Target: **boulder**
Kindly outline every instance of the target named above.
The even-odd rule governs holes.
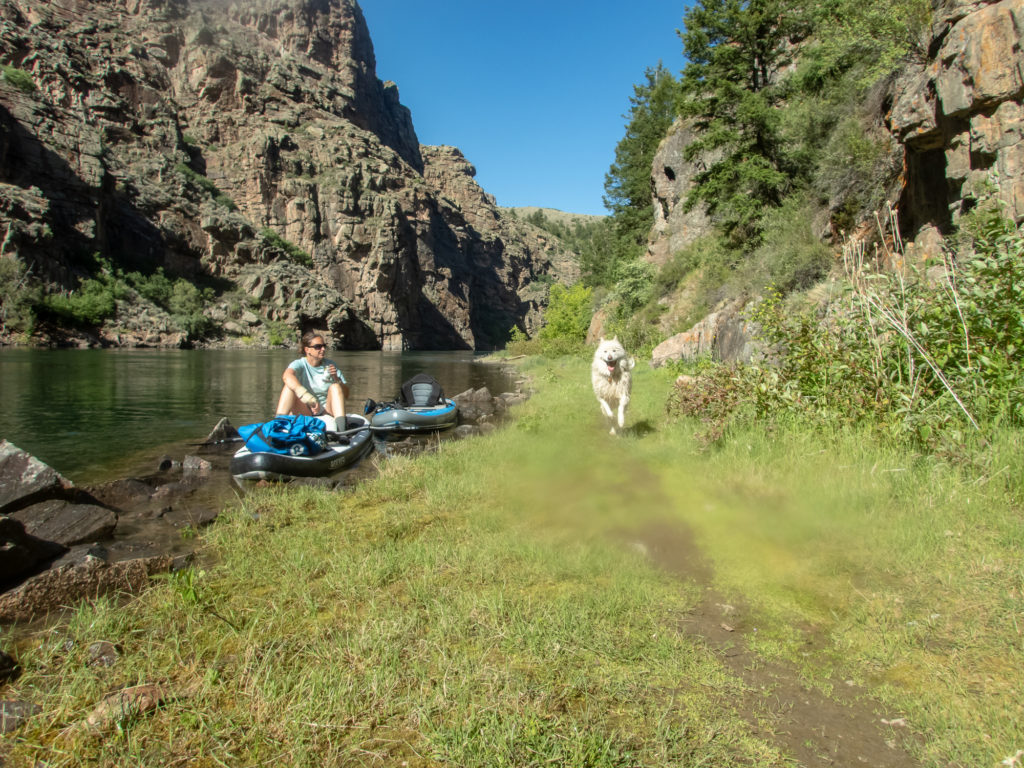
[[[749,362],[759,354],[759,346],[755,340],[752,325],[742,317],[743,302],[731,302],[722,306],[685,332],[674,335],[657,346],[652,352],[652,366],[659,367],[673,360],[693,360],[706,355],[720,361],[734,361]]]
[[[31,505],[10,515],[15,520],[21,522],[29,535],[68,547],[80,543],[96,541],[109,537],[114,531],[118,517],[114,511],[100,505],[88,503],[76,503],[58,499]]]
[[[475,390],[471,389],[457,395],[452,398],[459,407],[459,416],[460,422],[467,422],[474,423],[484,417],[488,417],[494,414],[496,410],[495,401],[488,388],[483,387]]]
[[[74,487],[73,483],[50,467],[6,440],[0,440],[0,515],[20,508],[39,500],[58,497]]]
[[[0,517],[0,587],[19,579],[65,551],[65,547],[55,542],[44,540],[28,534],[20,521],[7,517]]]
[[[146,587],[153,575],[171,570],[175,560],[169,556],[159,556],[109,563],[99,557],[87,553],[81,560],[51,569],[32,577],[17,587],[0,595],[0,623],[31,621],[52,611],[71,606],[84,599],[95,598],[111,592],[134,594]]]

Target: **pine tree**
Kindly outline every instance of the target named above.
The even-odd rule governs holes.
[[[659,62],[658,66],[645,69],[645,82],[635,86],[625,135],[616,146],[615,160],[605,178],[605,206],[611,211],[617,245],[616,250],[618,259],[636,258],[645,242],[653,222],[653,204],[651,184],[651,170],[653,159],[659,145],[678,113],[680,86],[674,76]]]
[[[788,49],[791,38],[805,33],[803,17],[796,0],[699,0],[684,16],[685,29],[679,32],[688,61],[681,83],[685,95],[681,111],[694,120],[700,137],[687,148],[687,159],[716,157],[706,170],[697,175],[695,185],[686,202],[688,208],[701,203],[734,242],[752,245],[757,241],[758,221],[766,207],[778,206],[795,181],[784,143],[780,139],[778,82],[780,70],[789,62]]]

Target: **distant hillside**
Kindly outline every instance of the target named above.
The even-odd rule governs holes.
[[[557,209],[532,206],[524,206],[520,207],[507,207],[502,209],[513,214],[521,220],[539,212],[549,221],[567,225],[578,223],[588,223],[598,221],[607,217],[600,215],[590,215],[565,212]]]

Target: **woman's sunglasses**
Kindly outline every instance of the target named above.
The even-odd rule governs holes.
[[[326,348],[326,344],[313,344],[308,347],[317,350],[321,350]]]

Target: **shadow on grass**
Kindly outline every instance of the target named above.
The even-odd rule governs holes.
[[[657,428],[648,420],[642,420],[625,430],[626,434],[636,437],[645,437],[658,431]]]

